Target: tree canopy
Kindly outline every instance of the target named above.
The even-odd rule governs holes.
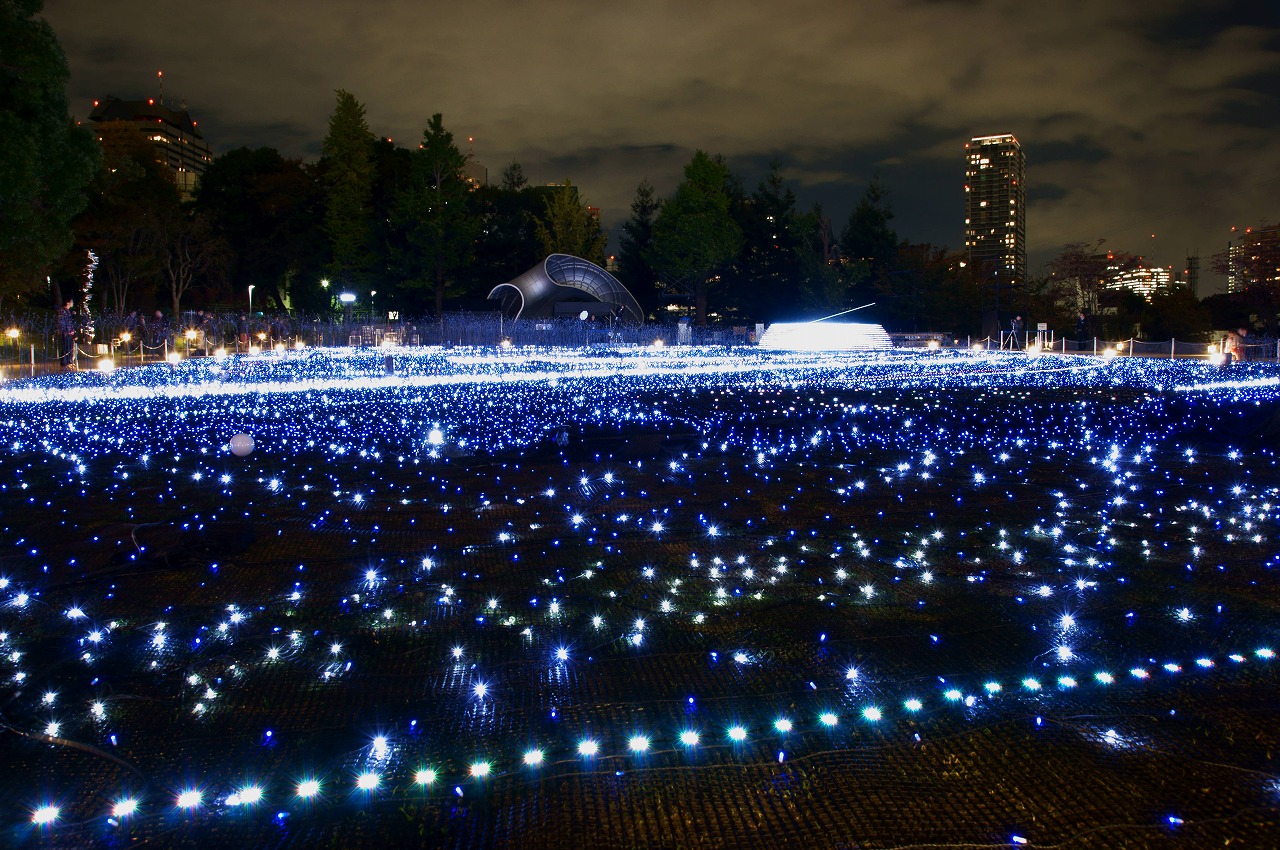
[[[599,221],[577,189],[569,180],[565,180],[544,201],[543,215],[536,221],[535,227],[538,238],[546,254],[560,253],[574,255],[603,266],[607,234],[601,229]]]
[[[654,224],[653,260],[655,268],[668,288],[691,297],[695,307],[697,324],[706,324],[708,295],[720,282],[716,274],[736,255],[742,241],[741,229],[730,214],[730,200],[727,188],[731,175],[723,159],[698,150],[684,170],[684,178],[671,198],[663,204]]]
[[[436,316],[442,314],[447,286],[453,273],[470,258],[477,232],[477,219],[468,208],[468,187],[463,172],[467,160],[454,143],[452,133],[444,128],[441,113],[436,113],[430,118],[418,148],[412,154],[411,180],[400,195],[398,212],[406,233],[409,257],[407,285],[429,287],[434,293],[434,309]]]
[[[63,51],[47,22],[37,16],[42,8],[41,0],[0,0],[0,298],[35,291],[72,245],[72,219],[87,205],[87,188],[96,171],[100,153],[91,133],[70,121],[65,91],[69,74]]]
[[[344,285],[362,284],[368,275],[372,260],[371,229],[373,168],[372,159],[373,137],[369,130],[365,115],[365,107],[348,91],[338,90],[328,132],[323,144],[322,167],[325,202],[324,225],[330,248],[329,274]]]
[[[661,202],[656,198],[654,186],[644,179],[637,187],[635,196],[630,208],[631,216],[622,226],[622,232],[620,240],[618,277],[636,299],[645,315],[650,315],[658,306],[657,275],[652,262],[653,224]]]
[[[239,148],[216,158],[202,176],[196,196],[197,207],[209,214],[211,227],[227,243],[231,258],[227,272],[239,291],[253,284],[263,305],[285,310],[292,306],[296,295],[305,303],[313,303],[321,270],[317,255],[323,253],[322,236],[317,227],[315,209],[318,202],[311,172],[300,160],[283,158],[274,148]],[[299,286],[302,276],[308,278],[306,286]]]

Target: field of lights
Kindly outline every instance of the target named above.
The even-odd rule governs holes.
[[[292,351],[55,376],[0,385],[0,831],[0,845],[20,847],[494,847],[1133,847],[1280,846],[1280,369],[1273,365],[937,351],[824,354],[699,349],[538,351],[457,348]]]

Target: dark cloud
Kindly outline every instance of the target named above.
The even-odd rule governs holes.
[[[178,0],[52,0],[45,12],[64,43],[71,66],[73,109],[83,116],[95,96],[152,96],[157,68],[164,68],[166,98],[185,100],[217,150],[271,144],[290,156],[316,156],[338,87],[365,102],[373,131],[403,141],[417,139],[430,114],[439,111],[458,138],[475,137],[474,152],[493,174],[517,159],[535,183],[572,179],[613,226],[623,219],[642,178],[669,193],[695,148],[724,154],[750,190],[777,156],[805,206],[820,201],[839,227],[875,172],[890,186],[904,237],[954,246],[962,244],[963,144],[971,135],[1013,131],[1029,151],[1028,233],[1034,268],[1065,242],[1100,240],[1180,266],[1185,250],[1214,251],[1225,242],[1230,226],[1277,219],[1275,174],[1280,173],[1280,28],[1273,3],[1190,0],[1078,0],[1069,4],[1002,0],[862,2],[855,0],[802,0],[784,5],[753,0],[649,0],[641,4],[609,4],[591,0],[476,0],[462,5],[414,0],[223,0],[215,5]]]
[[[1139,29],[1155,47],[1170,45],[1191,49],[1209,47],[1215,39],[1231,29],[1246,26],[1274,29],[1280,28],[1280,7],[1273,3],[1254,0],[1210,0],[1210,2],[1171,4],[1166,9],[1154,8],[1148,22]],[[1272,42],[1271,50],[1277,46]]]
[[[1035,164],[1062,163],[1074,163],[1093,164],[1100,163],[1110,158],[1111,152],[1107,149],[1086,139],[1079,138],[1072,141],[1049,142],[1042,144],[1029,143],[1024,147],[1029,157]]]

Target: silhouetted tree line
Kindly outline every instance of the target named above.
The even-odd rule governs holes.
[[[356,312],[422,318],[460,309],[491,310],[485,299],[491,287],[523,272],[549,253],[563,251],[603,264],[607,236],[579,189],[569,181],[548,187],[530,186],[519,163],[508,164],[497,184],[476,186],[466,180],[467,159],[437,113],[428,119],[417,145],[406,148],[370,133],[362,106],[351,93],[339,90],[318,163],[289,158],[270,148],[232,150],[211,163],[194,198],[182,198],[172,176],[134,123],[98,124],[92,134],[67,119],[65,59],[35,0],[0,4],[0,128],[0,310],[57,304],[73,296],[83,312],[122,314],[201,309],[247,310],[250,289],[255,310],[286,314],[338,313],[340,292],[354,295]],[[875,303],[854,317],[878,321],[895,331],[947,331],[960,336],[982,334],[992,274],[944,247],[906,241],[895,232],[888,189],[873,178],[844,225],[837,228],[819,205],[801,209],[776,160],[763,181],[749,190],[720,157],[698,150],[671,196],[661,199],[647,180],[640,183],[620,236],[616,272],[651,319],[687,312],[700,324],[742,325],[828,315]],[[1066,246],[1045,275],[1003,292],[999,321],[1016,312],[1068,334],[1082,308],[1097,336],[1195,339],[1210,327],[1247,326],[1274,332],[1280,303],[1263,283],[1238,296],[1200,302],[1180,288],[1145,301],[1130,292],[1101,289],[1088,245]]]

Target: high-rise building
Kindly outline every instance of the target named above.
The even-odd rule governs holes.
[[[186,109],[174,110],[153,99],[129,101],[109,96],[101,101],[96,101],[88,119],[96,123],[125,122],[138,125],[145,139],[155,148],[157,160],[167,165],[173,172],[178,187],[184,197],[190,197],[213,156],[197,125]]]
[[[1200,272],[1200,257],[1197,255],[1188,255],[1186,259],[1186,267],[1184,270],[1181,282],[1188,288],[1193,296],[1198,296]]]
[[[965,243],[969,261],[977,266],[980,274],[993,275],[998,310],[1007,309],[998,303],[1001,289],[1020,286],[1027,278],[1027,263],[1025,213],[1025,156],[1018,140],[1010,134],[973,137],[966,145],[965,197]]]
[[[1264,225],[1264,226],[1247,228],[1229,243],[1227,251],[1227,289],[1229,293],[1240,292],[1257,285],[1280,286],[1280,225]]]

